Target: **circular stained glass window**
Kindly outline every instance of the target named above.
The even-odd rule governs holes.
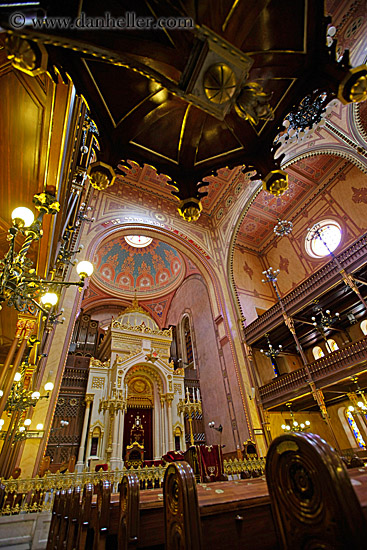
[[[138,248],[142,248],[147,246],[151,243],[153,239],[149,237],[145,236],[131,235],[133,236],[126,236],[124,237],[126,242],[131,246]]]
[[[318,258],[325,257],[336,249],[340,243],[342,235],[341,227],[335,220],[325,220],[314,225],[307,233],[305,244],[306,251],[311,257]]]

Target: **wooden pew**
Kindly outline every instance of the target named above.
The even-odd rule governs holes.
[[[71,505],[71,510],[69,516],[69,522],[67,536],[64,546],[65,550],[75,550],[77,542],[78,532],[79,517],[81,513],[81,486],[77,486],[74,488]]]
[[[279,548],[277,540],[266,482],[261,479],[219,482],[195,486],[194,474],[190,466],[184,462],[176,462],[169,465],[165,474],[164,484],[165,546],[166,550],[173,550],[177,548],[184,550],[194,549],[227,550],[231,548],[250,548],[254,550],[275,550]]]
[[[204,535],[201,541],[201,548],[211,550],[235,548],[250,548],[254,550],[274,550],[283,546],[278,541],[268,488],[264,478],[250,479],[196,485],[197,501],[196,507],[199,511],[201,531]],[[139,483],[133,474],[127,474],[131,482],[120,485],[120,493],[112,494],[108,506],[108,550],[151,548],[163,550],[165,543],[165,520],[163,504],[163,489],[139,491]],[[77,543],[71,550],[93,548],[94,531],[98,526],[97,495],[93,495],[93,484],[84,488],[81,509],[78,521]],[[359,500],[367,518],[367,467],[347,471]],[[68,540],[70,531],[70,521],[73,517],[72,511],[69,515]],[[194,489],[189,493],[188,498],[193,496]],[[173,486],[179,488],[178,481],[176,486],[173,478]]]
[[[269,447],[266,463],[266,477],[280,541],[284,550],[308,548],[321,548],[337,550],[362,550],[367,548],[367,525],[362,508],[343,463],[335,451],[317,435],[304,433],[289,433],[276,438]]]
[[[90,525],[92,509],[92,505],[93,491],[94,487],[92,483],[87,483],[84,487],[82,495],[82,501],[80,513],[78,523],[78,532],[77,537],[76,549],[82,549],[87,548],[88,532]]]
[[[63,489],[56,493],[54,505],[53,510],[55,512],[52,517],[51,526],[47,543],[46,550],[53,550],[57,549],[58,540],[60,532],[61,526],[65,511],[66,501],[66,490]]]
[[[106,550],[107,546],[107,538],[110,532],[109,530],[110,522],[110,513],[109,513],[112,489],[110,481],[104,479],[100,484],[97,494],[97,513],[94,521],[92,520],[91,526],[94,531],[93,550]]]
[[[128,473],[123,478],[120,484],[119,515],[118,536],[118,550],[134,550],[138,547],[139,527],[139,504],[140,484],[137,475]]]
[[[58,517],[60,504],[60,496],[61,490],[57,489],[55,494],[51,518],[50,526],[47,543],[46,550],[50,550],[53,549],[53,545],[55,529],[58,521]]]
[[[72,508],[72,502],[73,498],[74,490],[73,488],[69,488],[66,492],[65,504],[63,508],[63,512],[60,519],[60,526],[57,533],[56,538],[55,547],[54,545],[55,550],[60,550],[62,549],[67,538],[69,523],[69,518]]]
[[[198,501],[194,471],[186,461],[179,462],[171,463],[166,469],[164,481],[164,495],[165,535],[166,550],[173,550],[178,548],[181,550],[201,550],[202,546],[202,539]]]

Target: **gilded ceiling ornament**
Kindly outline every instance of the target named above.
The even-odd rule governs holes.
[[[8,58],[11,62],[13,67],[31,76],[36,76],[46,71],[47,67],[48,56],[45,47],[40,43],[31,42],[11,34],[5,38],[5,46]]]
[[[88,176],[92,187],[100,191],[105,189],[113,185],[115,181],[116,174],[112,167],[100,161],[90,164],[87,171]]]
[[[344,104],[349,104],[347,103],[365,101],[367,98],[367,65],[361,65],[357,67],[349,69],[345,77],[339,86],[337,98]]]
[[[224,63],[219,63],[209,67],[206,72],[203,78],[203,84],[206,97],[212,102],[218,104],[222,104],[228,102],[232,97],[236,90],[236,78],[234,73],[230,67]]]
[[[277,197],[283,194],[288,188],[288,174],[284,170],[275,170],[270,172],[263,180],[263,189],[267,191]]]
[[[269,102],[272,94],[264,92],[262,86],[255,82],[251,82],[242,88],[242,89],[235,103],[235,111],[239,117],[249,121],[256,126],[261,119],[264,120],[271,120],[274,118],[274,114]]]
[[[200,200],[196,198],[190,198],[184,200],[180,202],[178,209],[179,214],[187,221],[189,222],[198,220],[200,216],[202,210],[202,206]]]

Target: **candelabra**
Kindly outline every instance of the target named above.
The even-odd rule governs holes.
[[[111,416],[112,416],[120,410],[126,410],[127,406],[127,386],[124,390],[120,390],[112,389],[111,393],[109,397],[105,396],[100,399],[99,408],[99,412],[104,411],[102,412],[108,411]]]
[[[363,284],[367,284],[365,281],[361,281],[355,278],[350,274],[346,272],[338,259],[330,248],[327,243],[323,237],[323,233],[327,227],[322,227],[318,222],[311,227],[313,228],[308,228],[308,233],[307,240],[311,241],[316,238],[320,240],[320,241],[331,256],[333,260],[336,264],[338,268],[340,274],[344,283],[352,289],[357,295],[367,312],[367,304],[360,292],[357,286],[356,282],[359,282]]]
[[[326,331],[331,328],[334,323],[339,320],[340,314],[337,312],[332,316],[330,310],[326,310],[325,313],[320,306],[315,306],[314,310],[316,315],[311,317],[312,323],[318,331],[322,336],[325,342],[326,347],[331,354],[332,350],[326,336]]]
[[[295,432],[302,432],[307,431],[310,427],[310,422],[311,421],[307,420],[303,423],[303,422],[299,423],[294,419],[294,415],[291,408],[291,403],[286,403],[286,405],[289,409],[289,411],[291,418],[290,424],[282,424],[281,428],[286,432],[292,431]]]
[[[34,381],[33,376],[36,366],[29,363],[28,358],[22,363],[20,371],[15,374],[13,383],[9,391],[1,392],[0,411],[5,411],[10,418],[4,438],[4,442],[0,456],[0,476],[6,478],[11,474],[17,456],[18,448],[17,443],[27,438],[43,436],[43,425],[38,424],[36,432],[28,430],[32,419],[28,417],[33,409],[41,399],[47,399],[54,386],[50,380],[47,381],[44,387],[47,394],[43,395],[32,387]],[[29,353],[36,341],[34,340],[29,347]],[[4,421],[2,418],[0,422],[2,428]],[[1,402],[5,399],[5,403]]]
[[[4,409],[10,417],[14,411],[19,411],[23,412],[30,407],[35,407],[40,399],[48,399],[50,393],[53,389],[54,386],[52,382],[47,382],[44,387],[46,394],[41,396],[40,391],[34,391],[25,387],[25,381],[27,369],[30,367],[31,371],[34,366],[22,364],[21,371],[15,374],[13,386],[4,408]]]
[[[92,275],[93,267],[90,262],[83,261],[78,264],[77,271],[81,279],[77,282],[68,282],[56,280],[50,281],[38,277],[27,254],[33,241],[39,240],[42,236],[42,223],[44,214],[55,214],[59,211],[60,205],[52,196],[43,193],[34,196],[33,201],[40,214],[35,221],[33,212],[27,208],[20,207],[15,209],[12,214],[12,225],[8,231],[9,249],[0,263],[0,308],[2,302],[7,302],[8,307],[13,307],[21,312],[27,311],[32,314],[42,311],[47,317],[52,307],[57,303],[61,287],[75,285],[82,289],[86,277]],[[15,249],[16,239],[19,234],[24,235],[25,239],[18,253]]]
[[[293,223],[289,221],[278,218],[278,222],[275,226],[273,230],[276,235],[280,237],[286,236],[287,235],[291,233],[293,229]]]
[[[191,446],[195,444],[192,426],[192,421],[195,414],[202,414],[202,406],[199,389],[193,389],[192,395],[192,399],[188,388],[186,388],[186,395],[185,400],[180,399],[177,405],[177,410],[179,414],[183,413],[188,415],[189,426],[190,434],[190,440]]]
[[[268,350],[260,349],[260,352],[270,358],[275,375],[275,376],[279,376],[279,371],[278,366],[276,360],[277,356],[282,352],[282,345],[279,344],[278,349],[274,348],[271,343],[268,332],[265,335],[268,345]]]

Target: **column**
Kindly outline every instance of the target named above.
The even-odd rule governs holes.
[[[154,460],[158,460],[162,457],[161,449],[160,426],[160,419],[161,415],[159,405],[158,407],[157,402],[155,398],[155,405],[153,411],[153,429],[152,431],[154,439],[153,440],[153,456]]]
[[[118,428],[118,434],[119,440],[118,438],[117,453],[117,457],[119,461],[117,468],[122,469],[123,462],[123,458],[122,454],[123,450],[123,446],[124,426],[124,417],[125,409],[123,409],[118,411],[118,415],[116,419],[116,421],[118,417],[119,430]]]
[[[160,427],[161,435],[162,448],[161,449],[161,456],[162,456],[167,452],[166,449],[165,425],[165,420],[164,407],[165,399],[163,395],[162,394],[160,398],[161,404]]]
[[[93,402],[94,396],[93,394],[86,394],[85,401],[86,405],[84,419],[80,446],[78,456],[78,460],[76,466],[76,470],[79,472],[83,471],[85,465],[84,460],[84,456],[86,441],[87,430],[91,403]]]
[[[173,435],[172,414],[172,402],[174,397],[174,393],[167,393],[166,395],[167,409],[167,417],[168,423],[167,421],[168,427],[167,425],[168,431],[168,442],[169,450],[174,450]]]
[[[114,417],[113,433],[112,444],[112,450],[110,462],[111,462],[111,470],[115,470],[118,466],[118,460],[119,462],[118,453],[118,443],[119,425],[119,421],[118,410],[112,412],[111,419]]]

